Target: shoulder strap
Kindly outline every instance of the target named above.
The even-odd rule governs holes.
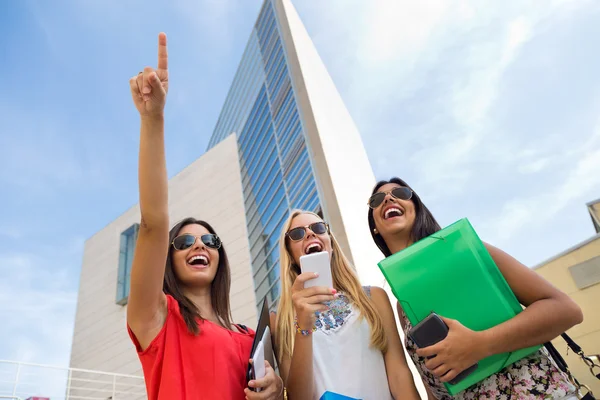
[[[245,325],[241,324],[234,324],[238,329],[239,330],[244,332],[245,333],[249,333],[249,331],[247,327]]]
[[[550,342],[544,344],[544,346],[560,370],[567,375],[570,379],[578,388],[578,389],[585,388],[591,393],[588,387],[580,383],[573,375],[569,369],[568,365],[565,360],[552,343]],[[581,347],[567,334],[563,333],[561,336],[567,344],[568,348],[575,352],[583,361],[588,366],[591,373],[594,376],[598,379],[600,379],[600,365],[596,364],[593,360],[585,355]],[[599,373],[595,373],[597,369]]]
[[[553,360],[554,360],[558,368],[564,373],[569,374],[568,367],[567,363],[566,362],[562,356],[551,342],[546,342],[544,346]]]
[[[582,352],[582,348],[566,333],[561,334],[561,336],[565,341],[570,349],[577,354],[581,354]]]

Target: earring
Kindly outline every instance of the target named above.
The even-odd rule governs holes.
[[[377,228],[373,229],[373,233],[376,234],[378,234],[379,233],[377,229],[375,229]]]

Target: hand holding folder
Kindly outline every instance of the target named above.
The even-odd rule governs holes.
[[[442,316],[459,321],[463,325],[473,331],[482,331],[500,324],[512,318],[522,311],[522,307],[482,242],[467,219],[463,219],[383,260],[378,265],[409,320],[414,327],[433,312]],[[450,394],[455,394],[498,372],[507,366],[537,351],[541,345],[509,353],[497,354],[480,360],[476,371],[455,385],[445,384]]]

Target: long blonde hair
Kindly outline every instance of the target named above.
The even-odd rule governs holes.
[[[334,235],[330,232],[332,248],[331,267],[334,286],[346,295],[358,309],[361,318],[366,318],[370,328],[370,345],[383,352],[387,351],[387,339],[385,335],[382,321],[372,301],[365,293],[354,270],[349,261],[343,253]],[[281,291],[276,320],[277,331],[276,338],[278,353],[280,361],[284,356],[291,358],[293,353],[295,333],[294,314],[291,289],[296,278],[299,274],[293,267],[293,258],[290,253],[287,244],[286,232],[290,229],[293,219],[297,216],[303,214],[310,214],[320,218],[317,214],[308,211],[294,210],[290,215],[283,227],[280,239],[280,267]]]

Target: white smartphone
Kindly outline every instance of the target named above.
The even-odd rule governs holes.
[[[333,282],[330,261],[330,255],[326,250],[321,252],[305,255],[300,257],[300,265],[302,273],[311,272],[320,274],[317,278],[311,279],[305,282],[304,287],[306,288],[318,286],[322,286],[330,288],[333,288]]]

